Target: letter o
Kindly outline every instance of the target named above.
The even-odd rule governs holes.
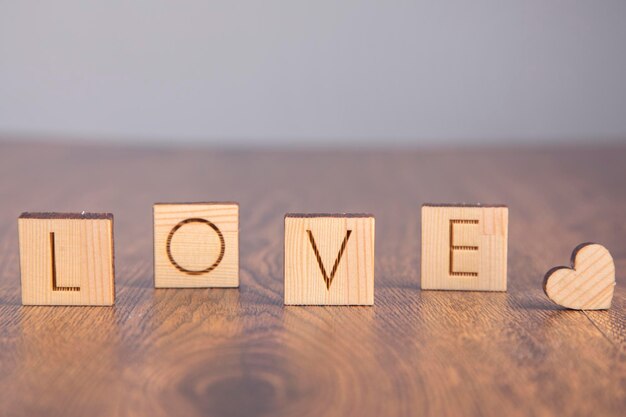
[[[219,228],[213,223],[205,219],[199,218],[190,218],[180,222],[175,226],[173,227],[168,236],[166,246],[167,255],[171,263],[180,271],[192,275],[199,275],[207,273],[213,270],[219,265],[223,258],[225,250],[225,243],[223,235]],[[183,267],[176,262],[171,251],[171,244],[174,234],[184,225],[190,223],[204,223],[216,232],[220,241],[220,252],[216,261],[210,266],[201,270],[190,270]]]

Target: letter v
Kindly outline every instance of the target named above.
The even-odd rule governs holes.
[[[307,230],[308,236],[316,257],[328,291],[332,282],[342,256],[352,231],[351,230],[347,230],[345,238],[344,238],[337,257],[334,264],[329,277],[323,263],[311,230]]]

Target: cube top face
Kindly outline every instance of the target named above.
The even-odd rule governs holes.
[[[18,218],[22,296],[22,304],[30,305],[113,305],[115,293],[114,284],[113,215],[106,213],[24,213]]]
[[[421,289],[485,291],[506,291],[507,287],[508,216],[507,206],[459,205],[423,205],[422,210],[422,236]]]
[[[222,287],[239,287],[239,204],[232,202],[211,202],[209,203],[159,203],[154,205],[154,280],[156,288],[199,288]]]
[[[114,217],[112,213],[90,213],[86,212],[78,213],[71,213],[49,212],[23,212],[19,217],[19,219],[27,219],[68,220],[108,220],[113,221]]]
[[[374,301],[375,220],[373,216],[362,214],[287,214],[285,218],[285,242],[284,277],[285,281],[284,294],[286,305],[372,305]]]

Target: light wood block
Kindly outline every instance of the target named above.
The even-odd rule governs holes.
[[[231,202],[222,203],[160,203],[154,205],[154,282],[156,288],[198,288],[221,287],[239,287],[239,204]]]
[[[374,299],[375,218],[370,215],[346,214],[287,214],[285,219],[284,296],[285,305],[373,305]]]
[[[427,204],[422,207],[422,252],[421,289],[430,290],[506,291],[507,287],[508,214],[508,208],[504,206],[458,205],[435,205]]]
[[[113,305],[115,296],[114,283],[113,216],[109,214],[94,214],[90,213],[76,214],[54,213],[23,213],[18,220],[22,295],[22,305]]]
[[[571,258],[571,267],[557,267],[550,270],[546,275],[544,281],[544,291],[551,300],[557,304],[570,309],[585,310],[602,310],[610,308],[615,288],[615,267],[613,259],[608,250],[600,244],[586,243],[577,247],[574,251]]]

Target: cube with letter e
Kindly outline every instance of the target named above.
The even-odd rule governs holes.
[[[422,254],[421,289],[446,290],[493,291],[506,291],[507,287],[508,214],[508,208],[504,206],[460,205],[437,205],[427,204],[422,207]]]

